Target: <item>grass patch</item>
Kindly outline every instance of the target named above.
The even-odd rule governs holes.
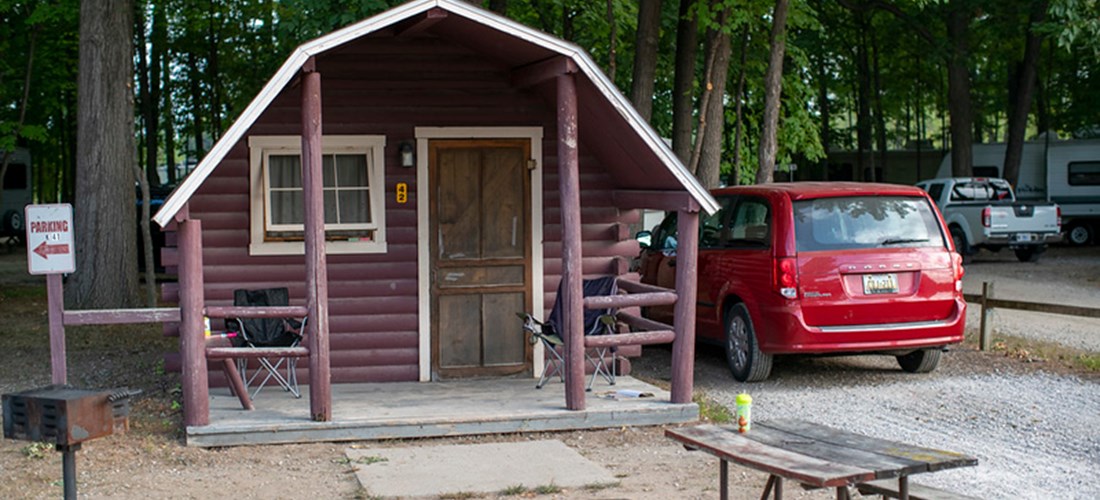
[[[700,419],[706,422],[711,422],[717,424],[727,424],[733,421],[733,414],[727,407],[718,403],[711,399],[703,393],[696,393],[693,397],[693,401],[699,405]]]
[[[562,488],[552,483],[538,486],[532,490],[536,493],[540,495],[555,494],[562,492]]]
[[[601,483],[592,483],[584,485],[583,489],[589,492],[594,492],[616,487],[620,484],[617,482],[603,482]]]
[[[1017,337],[998,335],[992,339],[990,352],[998,354],[1027,363],[1056,363],[1071,369],[1094,373],[1100,371],[1100,354],[1073,348],[1057,343]],[[979,345],[975,342],[974,349],[980,349]]]
[[[463,500],[475,498],[481,498],[483,495],[477,493],[469,492],[457,492],[453,493],[441,494],[438,498],[442,500]]]
[[[510,486],[500,491],[499,494],[503,496],[517,496],[522,495],[528,492],[529,490],[527,487],[521,484]]]

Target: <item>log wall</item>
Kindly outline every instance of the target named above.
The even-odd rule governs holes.
[[[399,167],[398,147],[401,142],[414,140],[414,126],[542,126],[544,135],[544,295],[547,312],[552,305],[561,274],[561,216],[559,205],[555,108],[536,94],[511,86],[509,69],[460,46],[426,36],[406,40],[372,35],[316,58],[322,86],[324,135],[385,135],[386,233],[388,252],[384,254],[328,255],[332,382],[417,381],[418,345],[416,169]],[[305,305],[305,268],[302,256],[249,256],[249,153],[246,139],[252,135],[295,135],[300,133],[300,87],[294,82],[280,94],[189,201],[190,215],[203,221],[203,260],[206,305],[231,305],[233,289],[288,286],[293,305]],[[586,275],[620,274],[639,249],[624,226],[640,220],[637,211],[620,211],[611,205],[614,183],[583,145],[586,122],[580,115],[583,263]],[[168,234],[162,260],[171,273],[178,262],[175,234]],[[408,183],[408,203],[396,204],[395,184]],[[170,284],[164,288],[166,301],[178,298],[178,288]],[[303,362],[298,369],[302,381],[308,376]],[[220,381],[220,372],[213,372],[210,380]]]

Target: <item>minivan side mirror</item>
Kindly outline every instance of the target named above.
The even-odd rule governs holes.
[[[644,249],[650,248],[652,241],[652,235],[651,231],[644,230],[635,234],[635,238],[639,243],[640,247]]]

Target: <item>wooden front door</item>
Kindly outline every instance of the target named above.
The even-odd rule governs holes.
[[[531,347],[525,340],[517,313],[528,311],[531,303],[530,186],[527,164],[530,157],[530,140],[433,140],[429,141],[430,220],[432,359],[433,378],[444,378],[518,374],[530,371]]]

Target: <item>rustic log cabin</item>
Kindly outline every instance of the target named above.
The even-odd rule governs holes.
[[[695,238],[685,238],[680,248],[676,291],[640,285],[627,268],[640,249],[629,228],[643,209],[678,210],[680,232],[697,233],[699,213],[714,213],[717,204],[581,48],[460,0],[416,0],[299,46],[153,218],[170,234],[162,262],[179,273],[179,283],[165,289],[165,298],[177,298],[185,422],[189,429],[210,425],[210,385],[236,384],[232,359],[251,356],[237,348],[207,346],[203,318],[308,315],[304,345],[266,353],[302,357],[299,377],[308,381],[309,418],[320,423],[333,420],[333,384],[483,380],[539,376],[545,353],[524,338],[516,313],[530,311],[544,318],[561,288],[565,353],[565,409],[585,410],[585,348],[617,346],[628,355],[644,344],[673,343],[672,389],[667,404],[691,404],[694,344]],[[288,287],[292,306],[249,311],[232,305],[234,289]],[[597,306],[619,308],[622,334],[584,338],[582,312]],[[580,291],[584,277],[619,276],[621,295],[586,300]],[[640,306],[675,303],[675,325],[660,325],[629,313]],[[245,390],[240,404],[251,405]]]

